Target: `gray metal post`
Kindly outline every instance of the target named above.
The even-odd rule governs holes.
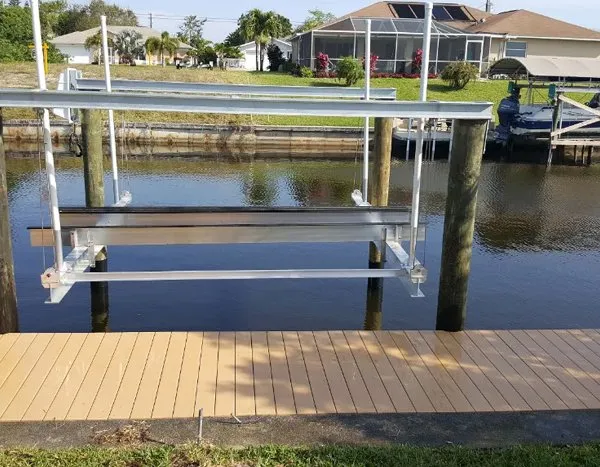
[[[364,137],[363,160],[362,193],[364,201],[368,200],[369,167],[369,148],[370,120],[367,116],[364,123]],[[365,99],[367,102],[370,98],[370,68],[371,46],[371,19],[366,20],[365,43]]]
[[[478,188],[487,120],[475,120],[471,121],[457,120],[454,125],[454,142],[449,172],[448,191],[445,214],[439,291],[436,329],[453,332],[463,330],[465,321],[474,229]]]
[[[18,332],[18,317],[17,302],[11,236],[8,196],[8,186],[6,172],[6,165],[3,138],[3,132],[2,109],[0,109],[0,334],[12,332]]]

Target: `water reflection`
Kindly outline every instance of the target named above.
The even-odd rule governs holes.
[[[478,206],[467,326],[473,328],[540,327],[599,327],[596,278],[600,269],[600,167],[555,167],[548,173],[543,166],[486,163],[483,167]],[[229,281],[158,283],[112,283],[110,291],[110,328],[118,331],[337,329],[430,329],[434,327],[447,175],[446,162],[424,164],[422,202],[424,218],[428,223],[427,243],[419,252],[429,270],[429,279],[423,288],[425,300],[411,300],[399,282],[389,279],[384,287],[366,287],[365,280]],[[351,206],[350,192],[360,184],[360,165],[350,161],[281,159],[261,160],[241,154],[235,159],[170,158],[134,159],[121,164],[122,186],[133,193],[135,206],[162,205],[231,206],[240,205],[301,206]],[[111,247],[111,270],[221,269],[363,268],[368,257],[365,243],[333,245],[316,244],[142,247]],[[22,330],[32,332],[89,330],[90,315],[80,311],[88,308],[90,289],[84,284],[76,285],[60,306],[60,313],[52,320],[44,319],[49,310],[42,304],[47,294],[40,286],[39,275],[43,268],[39,249],[30,248],[26,227],[49,223],[46,199],[39,200],[46,180],[39,181],[37,159],[8,159],[13,240]],[[83,205],[83,182],[80,159],[59,156],[57,165],[61,205]],[[392,167],[390,206],[405,206],[411,202],[412,163],[395,161]],[[108,288],[98,287],[92,294],[92,327],[100,332],[108,329]],[[51,261],[51,250],[46,248],[46,265]],[[110,175],[107,171],[105,183],[110,185]]]
[[[108,282],[90,282],[91,325],[91,331],[102,333],[109,332],[109,286]],[[105,249],[96,258],[96,266],[90,269],[91,272],[108,272],[108,261]]]

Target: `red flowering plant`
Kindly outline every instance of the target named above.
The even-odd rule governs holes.
[[[413,56],[412,67],[413,73],[419,73],[421,70],[423,58],[423,50],[419,48],[415,52]]]
[[[326,78],[330,69],[331,63],[328,54],[324,54],[323,52],[319,52],[316,58],[317,60],[316,66],[317,68],[317,74],[321,75]]]
[[[373,75],[376,70],[379,58],[377,55],[371,54],[370,61],[370,72],[371,76]],[[362,60],[362,65],[364,69],[365,61],[365,57],[363,57]]]

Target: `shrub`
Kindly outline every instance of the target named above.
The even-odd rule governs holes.
[[[364,71],[359,61],[351,57],[344,57],[338,62],[337,67],[337,78],[340,80],[344,79],[346,86],[351,86],[357,83],[360,79],[364,78]]]
[[[328,55],[321,52],[316,56],[317,60],[316,67],[318,72],[328,72],[331,64],[330,60]]]
[[[314,77],[313,71],[308,67],[302,66],[299,71],[299,76],[303,78],[310,78]]]
[[[279,47],[275,44],[269,44],[267,47],[267,56],[269,60],[270,65],[269,66],[269,70],[273,72],[279,71],[280,66],[284,64],[285,60],[283,56],[283,53]]]
[[[371,53],[370,64],[370,73],[372,77],[374,73],[376,71],[377,63],[379,59],[379,56],[372,54]],[[365,57],[363,57],[361,61],[363,70],[365,66]]]
[[[423,55],[423,50],[420,48],[415,51],[415,52],[413,56],[413,60],[411,64],[413,73],[420,73],[421,71]]]
[[[441,78],[446,82],[454,89],[463,89],[472,80],[477,78],[479,71],[477,67],[470,63],[461,61],[462,62],[454,62],[450,64],[442,71]]]

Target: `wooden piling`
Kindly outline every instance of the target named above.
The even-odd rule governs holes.
[[[105,203],[104,190],[104,177],[102,135],[103,126],[101,112],[94,110],[83,110],[81,119],[85,192],[86,207],[103,207]],[[108,282],[91,282],[90,287],[92,326],[92,332],[105,332],[108,324]],[[95,267],[90,268],[90,272],[107,272],[107,252],[104,248],[95,258]]]
[[[478,186],[485,139],[486,120],[456,120],[455,125],[454,143],[451,158],[445,215],[440,278],[436,329],[453,332],[463,330],[466,317],[466,308],[476,209]]]
[[[8,196],[8,188],[6,162],[3,139],[3,132],[2,109],[0,109],[0,334],[14,332],[18,332],[18,316],[16,292],[11,236]]]
[[[103,129],[101,112],[97,110],[82,110],[81,124],[83,152],[84,174],[86,207],[100,207],[104,206],[104,173],[103,162],[102,131]]]

